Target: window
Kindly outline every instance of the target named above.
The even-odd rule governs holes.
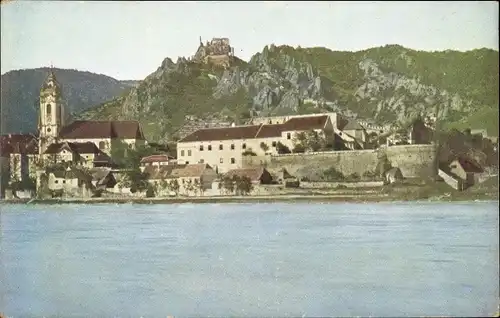
[[[50,133],[51,132],[51,128],[47,128],[47,132]]]
[[[235,164],[235,158],[231,158],[231,164]]]
[[[246,143],[243,143],[242,145],[242,149],[246,149]]]
[[[188,156],[191,156],[192,153],[191,150],[188,150]]]
[[[450,164],[450,168],[455,169],[453,168],[457,168],[457,165],[455,164],[451,165]]]
[[[200,145],[199,148],[200,151],[203,151],[204,149],[203,145]]]
[[[184,156],[185,153],[183,149],[182,151],[181,149],[180,156]]]
[[[189,163],[189,161],[186,161],[185,164],[188,165]]]
[[[342,132],[339,132],[339,136],[342,136]]]
[[[46,107],[46,115],[49,116],[51,115],[51,104],[47,104]]]
[[[272,124],[272,121],[270,120],[269,119],[268,124]]]
[[[223,158],[220,158],[220,162],[222,165],[223,161]]]
[[[223,146],[221,143],[219,146],[219,150],[223,150]]]
[[[276,147],[277,144],[276,141],[273,141],[272,143],[272,147]]]
[[[204,159],[200,159],[199,162],[199,163],[203,164],[204,163]]]
[[[66,180],[63,180],[62,183],[65,184],[66,182]]]
[[[54,183],[57,184],[58,184],[58,180],[55,180]]]
[[[210,151],[212,150],[212,146],[210,145],[209,144],[207,148],[209,152]]]
[[[291,133],[287,133],[287,139],[290,140],[291,138]]]
[[[235,149],[235,145],[233,144],[231,144],[231,150],[234,150]]]
[[[99,144],[99,149],[105,149],[105,142],[104,141],[100,141]]]

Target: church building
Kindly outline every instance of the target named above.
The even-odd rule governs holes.
[[[113,166],[112,148],[125,146],[131,148],[146,144],[145,138],[139,122],[135,121],[81,121],[65,122],[67,117],[64,110],[61,87],[51,70],[40,91],[40,97],[38,125],[38,132],[33,134],[11,134],[0,136],[0,155],[2,166],[2,178],[4,178],[8,170],[9,179],[13,178],[19,180],[29,177],[34,177],[37,164],[47,160],[51,163],[70,162],[77,165],[81,165],[89,168],[107,166]]]

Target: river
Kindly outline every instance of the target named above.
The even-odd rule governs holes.
[[[358,203],[180,204],[137,205],[133,204],[71,205],[1,205],[1,242],[0,311],[9,317],[42,316],[73,317],[120,317],[281,316],[476,316],[491,315],[498,309],[499,202],[442,203],[413,203]]]

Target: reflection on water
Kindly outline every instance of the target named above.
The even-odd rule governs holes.
[[[498,209],[496,201],[479,203],[289,204],[119,205],[1,206],[1,307],[8,316],[159,316],[353,316],[486,315],[495,312],[498,301]]]

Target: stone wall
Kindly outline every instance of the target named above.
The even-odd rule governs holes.
[[[257,166],[263,164],[270,172],[275,173],[284,168],[291,174],[297,177],[316,177],[322,175],[325,170],[332,167],[346,176],[356,173],[361,176],[368,171],[372,172],[376,170],[379,156],[384,153],[386,154],[393,167],[400,167],[404,177],[429,177],[433,175],[433,171],[435,154],[433,145],[402,145],[398,146],[386,147],[376,150],[339,151],[265,156],[248,156],[243,158],[243,167]]]

